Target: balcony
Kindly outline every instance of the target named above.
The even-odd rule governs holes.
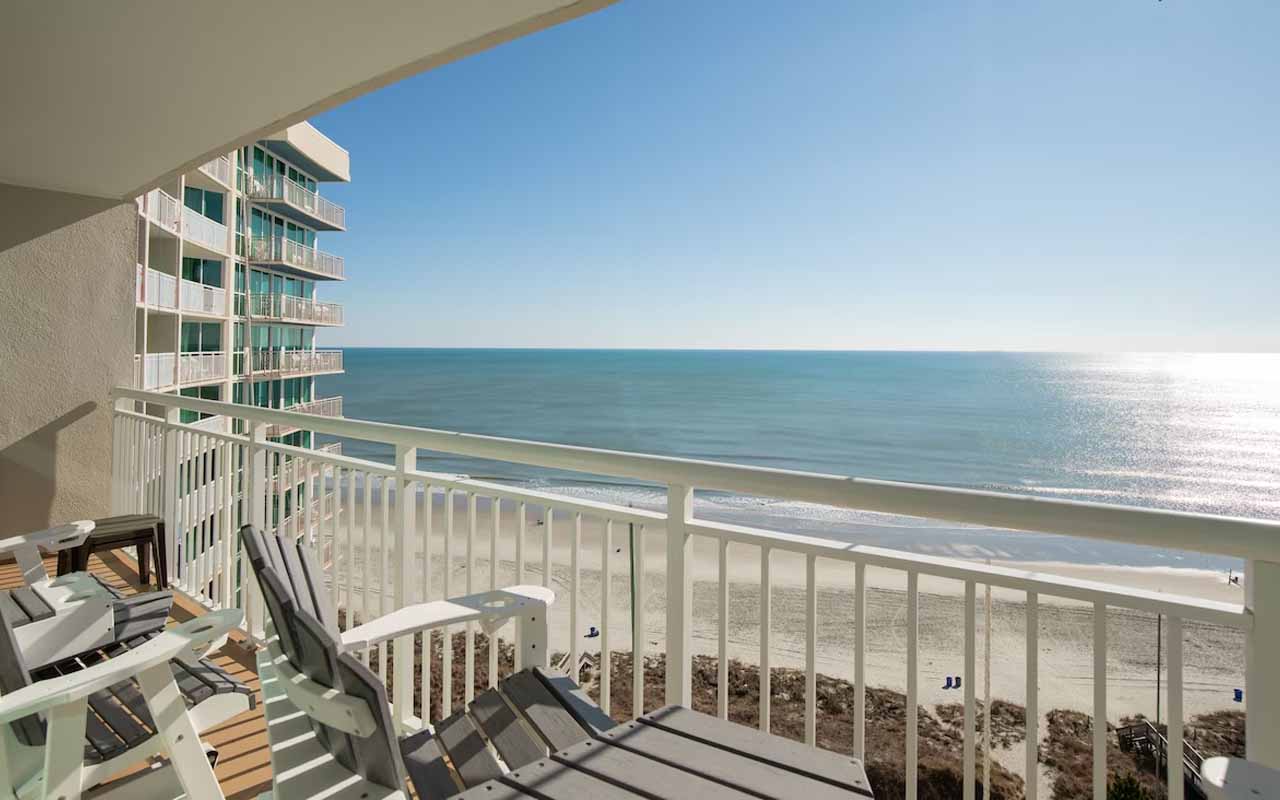
[[[151,222],[160,229],[178,235],[181,225],[181,218],[182,206],[174,197],[160,189],[154,189],[147,193],[145,201],[145,209],[146,215]]]
[[[137,303],[147,308],[171,312],[178,310],[178,279],[174,276],[137,265]]]
[[[332,418],[338,418],[342,416],[342,396],[338,396],[302,403],[297,403],[286,407],[281,410],[297,413],[314,415]],[[267,436],[273,438],[283,436],[306,427],[304,423],[277,423],[268,427]],[[324,448],[315,448],[321,450]]]
[[[226,379],[228,372],[227,358],[225,352],[217,351],[216,352],[182,353],[179,362],[179,382],[184,385],[206,383]]]
[[[344,280],[344,259],[306,246],[292,240],[276,237],[256,237],[251,240],[249,258],[254,264],[273,267],[315,279]]]
[[[134,385],[139,388],[149,390],[166,389],[176,384],[176,355],[172,353],[149,353],[134,356]]]
[[[198,167],[199,171],[217,183],[223,188],[230,189],[232,185],[232,167],[230,159],[226,156],[220,156]]]
[[[183,279],[180,283],[181,294],[180,299],[182,312],[187,313],[217,317],[225,317],[227,305],[226,290],[221,287],[215,287]]]
[[[341,231],[346,229],[345,209],[283,175],[251,176],[248,194],[253,201],[279,214],[318,230]]]
[[[185,206],[182,209],[181,233],[185,241],[207,251],[209,256],[222,258],[226,256],[228,244],[228,231],[227,227]]]
[[[292,323],[321,326],[343,326],[343,308],[340,304],[316,302],[307,298],[281,294],[256,294],[251,296],[250,315],[256,318]]]
[[[343,372],[343,351],[334,350],[251,350],[250,367],[254,379],[271,379],[281,377]]]
[[[205,512],[220,520],[206,546],[234,553],[234,508],[247,507],[269,532],[308,535],[320,547],[338,605],[369,618],[423,598],[448,597],[493,585],[541,582],[557,591],[550,646],[570,664],[595,663],[586,687],[616,719],[654,709],[618,707],[609,687],[629,684],[631,697],[645,698],[646,674],[665,688],[663,699],[732,714],[727,671],[753,665],[751,692],[760,702],[750,719],[768,731],[772,710],[801,709],[795,736],[815,745],[819,725],[848,725],[849,740],[823,744],[873,761],[879,754],[868,751],[870,712],[887,708],[869,689],[889,681],[906,747],[906,785],[916,786],[922,726],[931,703],[954,702],[954,771],[973,787],[984,762],[979,742],[981,632],[987,631],[980,593],[990,586],[1016,614],[997,622],[1005,649],[990,654],[1005,678],[998,695],[1025,693],[1026,714],[1013,724],[1020,740],[1039,743],[1044,732],[1039,702],[1066,668],[1071,681],[1092,685],[1093,716],[1115,720],[1133,706],[1133,687],[1108,673],[1131,643],[1119,622],[1141,616],[1154,629],[1159,614],[1169,638],[1162,686],[1168,689],[1168,748],[1184,748],[1185,702],[1242,685],[1248,698],[1249,748],[1261,748],[1280,730],[1280,698],[1271,690],[1280,661],[1274,638],[1280,612],[1280,522],[1228,518],[789,471],[317,417],[308,429],[384,451],[431,452],[578,473],[587,478],[661,486],[667,501],[642,508],[418,468],[414,457],[392,464],[297,448],[236,433],[215,441],[238,454],[244,494],[206,496]],[[1012,536],[1022,531],[1186,550],[1245,559],[1251,584],[1243,604],[895,550],[716,521],[699,515],[694,490],[1002,528]],[[156,447],[115,459],[113,513],[181,513],[153,487],[173,485],[177,458],[155,465],[153,453],[168,459],[174,448]],[[241,418],[240,431],[296,422],[287,412],[120,389],[114,398]],[[382,653],[389,675],[404,667],[413,679],[392,689],[395,718],[412,729],[438,720],[435,703],[420,704],[408,688],[431,680],[412,651]],[[179,569],[185,590],[205,605],[249,607],[247,632],[261,637],[261,611],[227,579],[192,581]],[[188,427],[116,406],[116,442],[153,441],[185,435]],[[923,624],[927,614],[942,614],[955,651],[944,666],[921,659],[923,639],[941,634]],[[1093,787],[1104,795],[1110,735],[1097,724],[1085,735],[1084,754],[1093,751]],[[1217,668],[1230,668],[1205,686],[1187,678],[1183,636],[1191,637],[1187,660],[1208,644]],[[849,665],[850,702],[819,700],[819,657],[824,670]],[[269,510],[290,488],[312,498],[300,534],[296,517],[273,523]],[[962,691],[939,696],[931,681],[944,668],[964,678]],[[1019,767],[1035,776],[1038,748],[1029,747],[1024,760],[993,760],[992,770]],[[324,521],[345,514],[374,522],[374,532]],[[466,675],[479,674],[477,648],[466,645]],[[1167,776],[1181,786],[1183,760],[1170,757]],[[1067,628],[1085,644],[1083,657],[1062,638]],[[773,683],[783,665],[793,668],[784,688]],[[613,602],[601,604],[600,584],[613,586]],[[428,668],[452,675],[450,656]],[[1235,648],[1248,649],[1251,665],[1244,671]],[[830,649],[838,636],[849,642],[850,653]],[[599,628],[598,638],[583,640],[587,625]],[[888,657],[885,642],[903,650],[900,657]],[[269,479],[277,469],[290,477],[287,483]],[[758,599],[730,605],[731,596]]]

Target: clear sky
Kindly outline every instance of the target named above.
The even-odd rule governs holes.
[[[316,118],[315,124],[351,151],[353,182],[322,190],[347,207],[350,232],[320,236],[320,247],[347,257],[347,283],[321,286],[322,296],[346,304],[347,328],[322,334],[322,344],[410,346],[860,348],[1134,350],[1280,350],[1280,1],[1261,0],[1097,0],[884,2],[625,0],[610,8],[386,88]]]

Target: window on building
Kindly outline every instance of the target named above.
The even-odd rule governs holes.
[[[218,288],[222,288],[222,271],[223,265],[221,260],[184,257],[182,267],[182,277],[187,280]]]
[[[221,224],[224,220],[224,195],[219,192],[208,191],[195,187],[185,187],[184,194],[184,204],[189,208]]]

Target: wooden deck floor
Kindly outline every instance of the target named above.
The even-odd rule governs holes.
[[[202,738],[219,750],[219,760],[215,771],[227,800],[249,800],[270,789],[271,778],[270,761],[254,654],[237,641],[231,641],[212,660],[254,690],[256,698],[254,709],[202,734]],[[114,586],[129,594],[140,591],[136,562],[118,551],[93,556],[89,570]],[[178,622],[187,620],[202,612],[200,606],[178,595],[173,608],[172,619]],[[0,563],[0,589],[21,585],[21,576],[13,562]],[[46,567],[51,575],[56,571],[56,559],[46,559]]]

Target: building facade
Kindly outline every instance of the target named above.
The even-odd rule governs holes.
[[[134,385],[140,389],[177,392],[182,395],[340,417],[341,397],[317,397],[316,376],[342,372],[342,352],[318,347],[318,331],[343,324],[343,307],[319,299],[323,284],[345,278],[344,260],[319,248],[321,235],[346,230],[345,209],[320,195],[321,183],[350,180],[348,153],[308,123],[303,123],[219,157],[138,198],[138,247],[136,267]],[[276,427],[267,432],[272,440],[311,448],[311,431]],[[225,418],[215,417],[198,423],[214,430],[224,430]]]

